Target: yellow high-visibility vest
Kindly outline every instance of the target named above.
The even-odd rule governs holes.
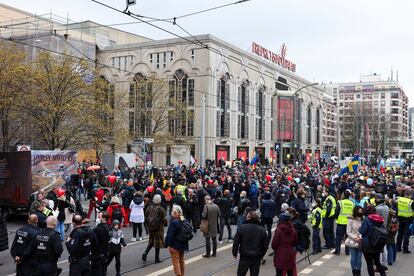
[[[414,216],[414,212],[411,207],[412,206],[413,200],[409,199],[405,197],[400,197],[397,202],[398,214],[399,217],[403,217],[408,218]]]
[[[347,199],[343,199],[338,202],[340,206],[340,212],[338,217],[336,220],[337,224],[343,225],[347,225],[348,221],[348,216],[352,215],[353,214],[353,210],[355,206],[355,205],[351,200]]]
[[[318,208],[315,208],[312,212],[310,216],[310,221],[312,225],[312,226],[316,226],[316,221],[317,223],[316,217],[316,213],[319,213],[321,217],[321,219],[319,225],[317,227],[320,229],[322,229],[322,209],[320,207],[316,207]]]
[[[331,195],[329,195],[325,200],[323,204],[322,217],[330,217],[334,216],[336,207],[336,202],[335,198]],[[332,206],[330,214],[326,214],[327,208],[327,201],[330,200],[332,202]]]

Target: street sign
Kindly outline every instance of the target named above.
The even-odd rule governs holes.
[[[280,152],[281,147],[280,143],[275,143],[274,149],[276,152]]]
[[[30,151],[31,149],[30,145],[18,145],[17,147],[17,151]]]

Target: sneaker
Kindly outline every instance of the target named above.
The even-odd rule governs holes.
[[[229,238],[228,243],[232,243],[233,241],[234,240],[230,239]]]
[[[142,241],[144,239],[141,237],[139,237],[139,241]]]
[[[219,244],[223,244],[223,241],[219,241]]]
[[[136,238],[131,238],[131,242],[135,242],[136,240]]]

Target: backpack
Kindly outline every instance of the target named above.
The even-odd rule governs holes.
[[[176,239],[180,242],[187,242],[191,240],[194,236],[193,232],[193,228],[191,224],[187,221],[189,220],[185,220],[180,222],[181,226],[181,227],[179,232],[176,237]]]
[[[296,250],[301,254],[309,249],[310,245],[310,237],[311,233],[309,228],[305,225],[300,223],[294,223],[294,227],[297,233],[298,238],[298,242],[296,245]]]
[[[382,251],[382,250],[386,244],[387,239],[388,237],[388,233],[384,226],[382,225],[380,226],[374,225],[372,230],[369,232],[368,237],[369,245],[376,251]]]
[[[116,219],[117,220],[121,223],[122,221],[122,212],[120,207],[113,209],[112,216],[112,221]]]
[[[148,213],[147,220],[147,224],[150,231],[157,231],[160,229],[161,223],[158,213],[158,208],[162,208],[158,206],[156,207],[151,206],[147,211]]]

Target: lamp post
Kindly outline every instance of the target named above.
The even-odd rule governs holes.
[[[295,126],[294,122],[296,118],[295,110],[296,108],[296,98],[297,94],[301,92],[304,89],[309,87],[318,85],[320,83],[314,82],[316,83],[311,83],[303,86],[297,89],[290,97],[292,97],[294,106],[293,107],[293,115],[291,129],[293,132],[292,142],[291,145],[293,144],[294,146],[295,142]],[[280,155],[281,157],[279,162],[281,166],[282,164],[283,166],[283,140],[279,137],[277,137],[277,139],[280,143],[281,144],[280,151]],[[277,124],[278,128],[278,133],[280,136],[280,123],[278,120]],[[277,89],[273,96],[278,96],[278,92]],[[278,118],[279,111],[278,109],[276,118]]]

